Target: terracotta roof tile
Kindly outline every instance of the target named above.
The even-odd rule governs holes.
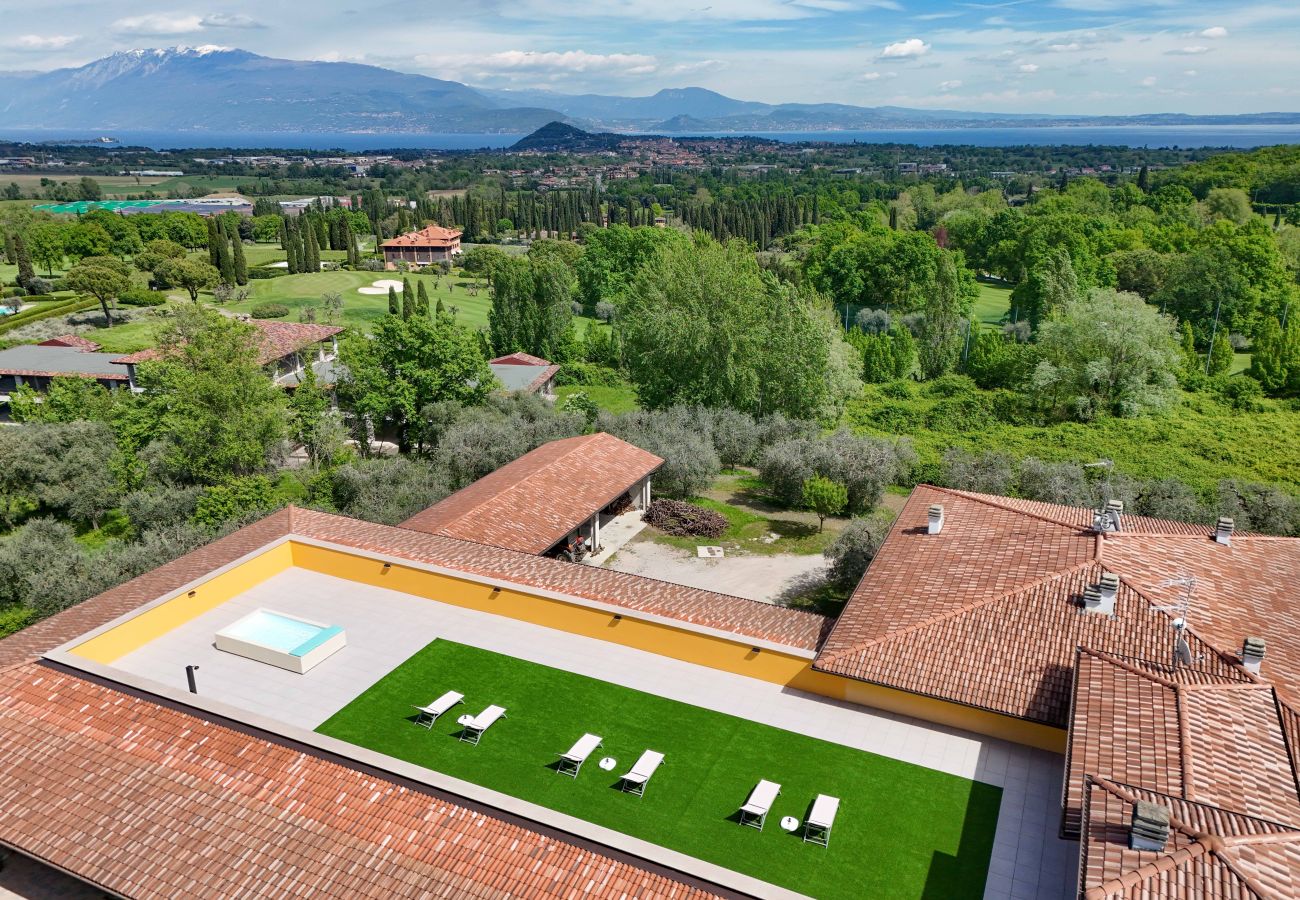
[[[552,365],[549,361],[527,353],[521,352],[517,352],[490,360],[489,364],[506,365],[537,366],[545,367]]]
[[[432,224],[423,229],[406,233],[382,242],[381,247],[429,246],[438,247],[448,246],[457,241],[463,233],[458,230],[445,228]]]
[[[258,364],[264,365],[312,346],[344,331],[343,327],[309,323],[298,323],[251,319],[246,322],[259,331],[258,339],[260,346]],[[124,365],[132,365],[161,359],[161,353],[155,348],[150,348],[115,358],[113,362]]]
[[[533,553],[544,553],[598,511],[662,465],[663,459],[603,432],[553,441],[537,448],[403,522],[402,527]]]
[[[57,346],[74,348],[89,352],[99,351],[101,345],[77,334],[66,334],[38,342],[38,346]]]
[[[606,855],[267,738],[245,727],[238,730],[41,665],[29,664],[0,672],[0,840],[103,888],[135,898],[308,896],[323,898],[463,897],[468,898],[704,898],[708,892]]]
[[[1160,582],[1194,573],[1199,581],[1188,637],[1203,665],[1219,675],[1233,668],[1242,639],[1249,634],[1267,638],[1269,671],[1285,697],[1300,666],[1300,615],[1286,594],[1300,579],[1300,541],[1235,534],[1231,548],[1213,542],[1208,527],[1124,515],[1122,531],[1100,535],[1091,531],[1092,511],[924,486],[915,489],[829,636],[814,665],[819,669],[1062,727],[1066,726],[1075,648],[1081,645],[1127,657],[1172,659],[1171,613],[1157,609],[1175,604],[1183,589]],[[1080,611],[1078,598],[1107,571],[1121,577],[1114,617]],[[942,502],[946,519],[941,534],[927,534],[928,506]]]

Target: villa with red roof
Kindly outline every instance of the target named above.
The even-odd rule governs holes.
[[[387,268],[394,269],[400,261],[414,267],[450,261],[461,252],[461,231],[431,224],[424,228],[395,237],[381,243],[380,247]]]
[[[1098,511],[919,485],[841,613],[834,618],[546,555],[620,497],[643,501],[660,458],[604,433],[548,443],[394,527],[292,506],[0,641],[0,845],[116,896],[518,897],[607,898],[962,896],[1205,900],[1300,897],[1300,642],[1296,627],[1300,540],[1242,533],[1226,518],[1211,526],[1133,516],[1115,501]],[[215,645],[213,637],[266,610],[348,638],[305,675]],[[740,743],[713,761],[708,746],[745,721],[759,721],[831,748],[915,767],[897,785],[868,773],[864,756],[828,768],[812,745],[798,767]],[[954,823],[938,810],[916,819],[901,811],[928,773],[954,779],[964,795],[992,791],[993,819],[967,812],[957,841],[907,852],[880,849],[900,835],[923,841]],[[540,710],[517,678],[457,667],[401,674],[438,645],[481,647],[545,680],[568,671]],[[572,784],[544,766],[558,747],[530,747],[527,735],[559,717],[607,742]],[[410,709],[451,688],[468,694],[448,719],[471,723],[489,702],[511,707],[478,747],[456,742],[454,721],[426,732]],[[795,784],[806,770],[827,795],[870,789],[873,801],[844,802],[826,848],[797,842],[813,797]],[[687,735],[641,800],[611,789],[633,752]],[[784,808],[756,833],[728,819],[759,777],[785,783]],[[620,751],[610,717],[634,722],[668,697],[688,703],[671,727]],[[569,700],[574,675],[644,691],[630,710]],[[740,778],[702,819],[687,809],[739,770]],[[505,783],[487,776],[514,751],[531,761]],[[363,728],[344,741],[333,723],[360,703]],[[625,819],[584,818],[584,784],[600,810],[632,810]],[[708,844],[683,853],[680,835],[715,828]],[[678,817],[667,832],[641,831],[671,805]],[[970,878],[944,882],[944,872],[975,859]],[[708,772],[691,792],[679,788],[701,765]],[[692,731],[691,717],[718,714],[707,729]]]

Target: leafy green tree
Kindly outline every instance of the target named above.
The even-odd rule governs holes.
[[[1185,372],[1200,372],[1200,358],[1195,345],[1195,337],[1191,322],[1184,321],[1180,327],[1180,349],[1183,361],[1183,368]]]
[[[181,245],[168,239],[154,239],[145,244],[143,250],[134,257],[133,264],[137,269],[157,274],[158,267],[167,260],[178,259],[186,257],[186,251]]]
[[[191,483],[216,484],[231,478],[264,472],[277,456],[288,433],[284,394],[260,366],[261,336],[256,329],[201,306],[179,308],[159,334],[159,360],[139,364],[136,378],[143,390],[143,415],[147,422],[146,433],[159,445],[162,457],[169,470]]]
[[[1204,202],[1206,214],[1212,220],[1224,219],[1238,225],[1245,225],[1254,215],[1249,196],[1244,191],[1237,188],[1223,187],[1210,190]]]
[[[581,230],[583,252],[574,264],[578,284],[577,293],[580,300],[589,311],[602,301],[619,304],[643,265],[653,257],[661,246],[671,243],[686,244],[690,238],[677,230],[651,227],[632,227],[622,224],[613,224],[606,228],[586,226]]]
[[[617,323],[631,377],[642,405],[655,410],[680,403],[732,408],[758,415],[777,411],[800,418],[811,418],[821,410],[830,390],[827,385],[830,355],[829,311],[812,295],[762,274],[752,252],[740,241],[724,245],[703,238],[692,245],[667,244],[642,267]]]
[[[586,391],[578,390],[564,398],[560,408],[565,411],[575,413],[581,416],[586,424],[587,432],[593,431],[599,415],[599,408]]]
[[[311,463],[315,465],[329,465],[342,448],[340,424],[331,407],[330,392],[320,385],[315,369],[310,365],[305,365],[299,382],[289,397],[290,436],[304,448]]]
[[[824,518],[842,513],[848,502],[847,490],[844,485],[822,476],[815,476],[804,481],[802,488],[802,505],[815,512],[819,519],[819,532],[824,531]]]
[[[88,201],[97,201],[102,199],[103,195],[102,190],[98,182],[94,179],[88,176],[84,176],[79,180],[78,187],[78,199]]]
[[[377,431],[391,429],[401,450],[423,449],[427,441],[419,414],[429,405],[447,400],[464,405],[478,404],[491,393],[494,380],[472,332],[452,322],[449,317],[403,319],[396,315],[379,319],[372,335],[354,335],[344,342],[340,351],[347,374],[338,386],[340,397],[364,429],[367,423]]]
[[[64,246],[65,254],[75,259],[106,256],[112,253],[112,238],[102,226],[93,221],[82,221],[68,227],[65,233]]]
[[[854,518],[835,540],[823,553],[829,564],[828,580],[843,590],[852,590],[859,582],[887,536],[892,524],[892,514],[882,511],[864,517]]]
[[[1172,401],[1176,387],[1174,373],[1181,360],[1172,320],[1145,304],[1139,296],[1106,289],[1094,289],[1087,298],[1069,302],[1040,327],[1038,345],[1043,357],[1027,386],[1037,404],[1085,421],[1103,414],[1130,416],[1165,407]]]
[[[220,280],[220,274],[217,268],[199,259],[183,257],[167,259],[158,264],[154,274],[169,284],[187,291],[193,303],[197,304],[199,291],[217,286]]]
[[[1226,331],[1220,330],[1216,335],[1211,345],[1207,368],[1207,374],[1212,376],[1225,374],[1230,371],[1234,361],[1234,352]]]
[[[17,422],[69,422],[85,420],[106,421],[110,420],[114,399],[110,391],[91,378],[75,377],[53,377],[44,393],[38,392],[26,384],[11,393],[10,408],[13,420]]]
[[[1069,252],[1064,247],[1055,247],[1050,250],[1041,261],[1031,269],[1026,279],[1017,286],[1012,295],[1012,301],[1026,316],[1035,330],[1051,312],[1079,299],[1080,289]]]
[[[573,327],[572,297],[575,284],[572,269],[561,260],[558,254],[547,252],[536,256],[514,257],[497,263],[492,270],[492,304],[489,314],[489,338],[494,354],[502,355],[520,351],[557,362],[567,362],[578,357],[576,333]]]
[[[262,474],[229,479],[224,483],[208,487],[198,496],[193,517],[195,522],[213,531],[232,521],[263,515],[276,509],[275,490],[271,480]]]
[[[923,316],[917,348],[917,356],[922,374],[927,380],[951,372],[960,354],[963,333],[962,327],[973,306],[973,300],[977,291],[969,272],[960,267],[953,254],[945,253],[939,258],[933,289],[923,304]]]
[[[120,296],[131,287],[131,270],[128,265],[115,257],[107,256],[84,258],[69,270],[65,278],[68,285],[77,291],[92,295],[100,302],[107,324],[111,327],[113,321],[112,307]]]
[[[55,222],[48,221],[37,223],[28,228],[25,239],[30,258],[28,264],[33,260],[44,268],[48,275],[52,275],[55,267],[62,264],[65,254],[66,227]]]

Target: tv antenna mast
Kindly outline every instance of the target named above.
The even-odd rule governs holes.
[[[1202,660],[1203,656],[1193,657],[1190,647],[1184,633],[1187,627],[1197,583],[1196,576],[1186,575],[1181,577],[1159,582],[1156,587],[1164,587],[1183,586],[1185,590],[1181,598],[1173,604],[1152,607],[1151,612],[1162,612],[1174,614],[1173,626],[1175,630],[1174,650],[1173,654],[1175,664],[1191,665]]]

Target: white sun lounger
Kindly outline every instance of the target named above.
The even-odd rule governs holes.
[[[483,733],[497,720],[506,716],[506,708],[496,705],[490,705],[464,726],[459,739],[472,744],[478,744]]]
[[[818,793],[804,826],[804,841],[822,845],[828,846],[830,834],[841,799]]]
[[[565,774],[576,778],[582,765],[594,750],[602,745],[602,737],[587,732],[565,753],[561,755],[556,774]]]
[[[782,788],[779,784],[761,779],[752,791],[747,801],[740,809],[740,824],[757,828],[761,831],[764,825],[766,817]]]
[[[630,771],[621,776],[620,784],[623,791],[643,796],[647,782],[664,760],[664,755],[659,752],[647,749],[642,754]]]
[[[453,691],[448,691],[427,706],[415,706],[419,713],[415,720],[415,724],[430,729],[439,717],[457,704],[463,702],[463,694]]]

